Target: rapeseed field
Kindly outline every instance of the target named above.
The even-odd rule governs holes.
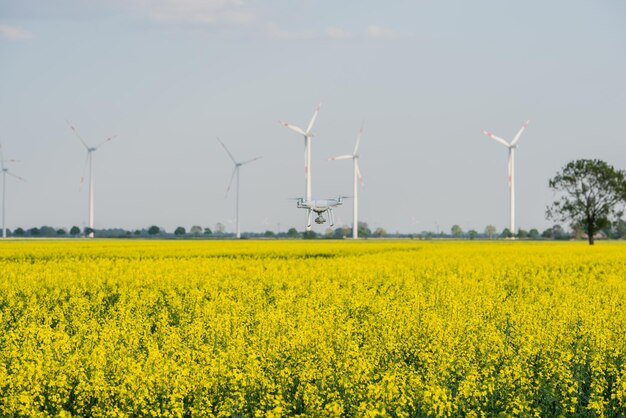
[[[362,242],[198,241],[66,241],[0,243],[0,416],[293,416],[565,416],[617,417],[626,415],[626,244],[602,242],[593,247],[580,243],[366,241]]]

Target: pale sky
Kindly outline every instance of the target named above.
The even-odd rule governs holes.
[[[360,190],[360,218],[373,228],[381,226],[392,232],[447,231],[457,222],[465,230],[495,224],[499,230],[508,225],[508,189],[506,175],[507,149],[481,134],[483,128],[510,140],[527,118],[531,120],[517,150],[517,225],[523,228],[546,228],[545,207],[553,198],[547,180],[572,158],[599,158],[626,170],[626,2],[618,0],[496,1],[466,1],[160,0],[0,0],[0,138],[6,158],[20,159],[9,168],[28,181],[7,180],[7,227],[86,225],[87,219],[87,187],[80,187],[86,152],[64,122],[69,118],[88,142],[95,144],[116,133],[118,137],[95,152],[96,228],[140,228],[156,224],[170,231],[177,226],[226,224],[229,231],[234,230],[234,192],[223,198],[233,166],[215,138],[219,136],[239,160],[263,156],[241,170],[241,222],[243,231],[303,229],[304,215],[289,198],[304,196],[303,139],[278,124],[278,119],[306,127],[317,103],[322,102],[312,145],[313,196],[323,198],[352,194],[352,167],[350,161],[328,162],[327,157],[351,152],[362,120],[366,122],[361,147],[361,166],[365,183]],[[352,224],[351,201],[336,211],[337,224]],[[322,233],[328,224],[313,229]]]

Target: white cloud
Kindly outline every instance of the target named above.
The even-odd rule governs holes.
[[[158,22],[185,23],[210,24],[221,24],[234,25],[245,24],[253,21],[257,18],[246,2],[239,0],[134,0],[134,7],[141,13]]]
[[[271,24],[265,27],[265,32],[268,37],[272,39],[285,40],[307,40],[319,38],[320,37],[311,32],[302,32],[290,31],[282,29],[275,24]]]
[[[394,31],[394,30],[375,25],[370,25],[367,29],[367,36],[373,39],[396,40],[407,40],[414,39],[414,35],[410,33],[406,33]]]
[[[16,27],[3,24],[0,24],[0,39],[12,41],[21,41],[33,38],[32,37],[32,34],[25,30]]]
[[[342,29],[334,27],[331,27],[327,29],[326,34],[329,38],[334,39],[347,39],[352,38],[352,35]]]

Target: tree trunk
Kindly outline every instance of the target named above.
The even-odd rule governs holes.
[[[591,222],[587,229],[587,232],[589,245],[594,245],[594,234],[595,232],[592,227]]]

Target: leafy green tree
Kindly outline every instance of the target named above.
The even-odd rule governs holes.
[[[189,232],[193,235],[201,235],[203,232],[203,230],[201,226],[195,225],[191,227]]]
[[[368,226],[369,225],[365,222],[358,222],[358,236],[361,237],[367,237],[371,235],[371,231]],[[352,231],[350,228],[350,232],[349,235],[352,235]]]
[[[311,230],[312,231],[305,231],[302,235],[304,239],[316,239],[318,235],[316,232]]]
[[[69,232],[71,236],[76,236],[80,234],[80,228],[77,226],[72,226],[72,227]]]
[[[457,238],[458,238],[463,234],[463,230],[462,229],[459,225],[456,224],[452,226],[451,231],[452,235]]]
[[[535,240],[533,239],[537,239],[541,236],[540,235],[539,231],[535,228],[534,228],[529,231],[528,236],[529,238]]]
[[[35,227],[32,228],[28,230],[30,236],[38,236],[40,235],[40,231],[39,228]]]
[[[517,237],[520,238],[528,238],[529,234],[528,231],[525,230],[520,228],[518,231]]]
[[[602,160],[581,159],[570,162],[553,178],[549,180],[549,186],[560,196],[547,209],[546,214],[549,219],[569,222],[573,225],[579,225],[587,234],[589,245],[594,245],[594,235],[602,229],[610,225],[612,220],[621,218],[626,200],[626,171],[616,169]]]
[[[495,235],[497,232],[497,230],[495,226],[493,225],[487,225],[485,228],[485,233],[489,239],[492,239]]]
[[[265,230],[264,236],[270,238],[270,237],[274,237],[275,235],[276,234],[272,231],[268,230],[266,232]]]
[[[473,240],[477,238],[478,234],[478,232],[477,231],[472,229],[473,230],[468,231],[468,235],[470,240]]]
[[[56,229],[49,226],[42,226],[39,231],[39,234],[42,236],[48,237],[55,236],[57,231],[56,230]]]
[[[387,235],[387,231],[383,228],[381,227],[377,227],[373,234],[374,237],[383,237]]]
[[[509,228],[504,228],[501,234],[501,237],[506,238],[512,238],[513,236]]]
[[[210,228],[206,227],[205,229],[204,227],[204,231],[203,234],[207,236],[213,234],[212,230]]]
[[[160,233],[161,231],[161,230],[158,226],[154,225],[151,225],[148,230],[148,234],[152,235],[156,235]]]
[[[613,238],[617,239],[621,239],[626,237],[626,222],[624,219],[620,219],[615,222],[614,221],[613,230],[613,235],[612,233]]]
[[[95,233],[95,229],[89,227],[85,227],[84,229],[84,233],[86,237],[87,236],[91,234],[91,233]]]
[[[297,237],[299,235],[297,230],[293,227],[288,229],[287,234],[288,237],[293,238]]]
[[[58,233],[56,234],[62,236],[67,234],[66,230],[62,228],[58,229],[57,229],[56,233]]]
[[[16,236],[23,236],[25,233],[24,229],[20,227],[16,228],[13,234]]]
[[[186,229],[184,227],[180,226],[175,229],[174,234],[177,236],[182,236],[186,234]]]

